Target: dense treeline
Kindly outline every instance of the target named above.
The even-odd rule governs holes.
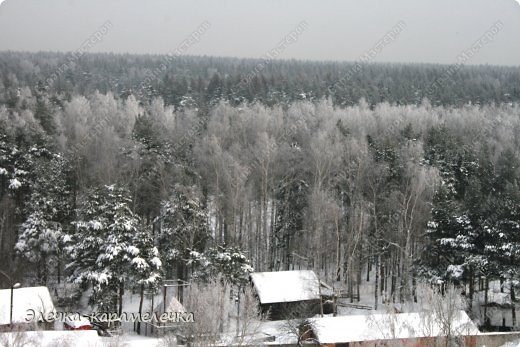
[[[210,98],[204,77],[216,80],[206,70],[213,65],[220,72],[255,62],[207,58],[184,59],[175,68],[200,77],[201,86],[186,93],[163,90],[160,83],[175,89],[176,84],[159,81],[158,95],[139,100],[134,95],[119,94],[139,82],[138,74],[128,72],[157,58],[148,57],[89,55],[59,79],[68,93],[57,93],[60,87],[38,88],[37,72],[28,72],[31,59],[61,58],[51,54],[28,55],[2,54],[3,83],[0,93],[5,99],[0,108],[1,260],[6,268],[15,269],[20,260],[32,263],[41,283],[50,275],[62,274],[97,285],[99,298],[107,290],[114,294],[113,301],[104,304],[114,308],[129,278],[143,289],[157,285],[162,278],[202,278],[222,272],[231,283],[239,282],[252,266],[258,271],[313,268],[327,281],[341,281],[353,298],[364,280],[376,281],[375,302],[412,300],[417,277],[468,284],[470,291],[477,276],[507,281],[513,298],[520,254],[519,144],[520,108],[517,103],[492,103],[503,99],[485,98],[486,103],[460,106],[433,106],[426,100],[402,104],[361,100],[348,107],[323,96],[324,89],[311,84],[312,71],[334,69],[335,64],[276,62],[268,70],[293,76],[279,83],[292,83],[314,100],[265,101],[258,92],[257,102],[231,102],[226,96]],[[415,72],[423,76],[442,67],[374,65],[358,76],[377,89],[370,77],[378,74],[399,77],[405,89],[417,82]],[[479,76],[478,91],[492,80],[498,97],[514,79],[517,69],[488,68],[463,71]],[[78,73],[87,67],[105,75],[87,80]],[[101,87],[115,75],[126,76],[130,79]],[[471,83],[458,75],[453,83]],[[32,69],[45,69],[33,64]]]
[[[434,105],[455,105],[517,102],[520,98],[520,88],[517,83],[520,77],[519,67],[469,66],[463,67],[421,64],[384,64],[324,63],[293,61],[270,61],[246,59],[206,57],[177,57],[171,60],[164,56],[142,55],[30,53],[0,52],[0,73],[3,92],[0,96],[0,102],[15,103],[17,88],[27,86],[34,92],[45,90],[48,94],[89,95],[97,90],[103,93],[112,92],[123,99],[133,93],[140,100],[148,101],[159,96],[170,106],[194,105],[203,110],[221,100],[226,100],[235,105],[245,102],[258,101],[268,105],[285,104],[304,99],[314,101],[330,97],[336,106],[354,106],[362,97],[372,106],[381,102],[419,105],[425,96]]]

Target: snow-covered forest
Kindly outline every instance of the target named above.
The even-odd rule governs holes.
[[[362,283],[374,283],[373,306],[389,302],[403,303],[415,300],[417,283],[452,283],[463,289],[470,311],[479,285],[484,283],[486,299],[489,283],[500,283],[509,295],[515,325],[515,294],[520,278],[520,104],[520,68],[492,67],[465,67],[438,88],[431,88],[448,67],[436,65],[370,64],[335,88],[352,64],[275,61],[265,67],[248,83],[242,80],[259,62],[254,60],[184,57],[173,62],[159,79],[145,79],[161,62],[161,56],[87,54],[69,64],[66,55],[50,53],[0,53],[0,268],[28,284],[44,285],[51,280],[91,284],[93,302],[106,310],[121,310],[121,298],[126,288],[144,293],[157,289],[164,280],[207,281],[224,278],[229,283],[246,283],[250,271],[313,269],[326,283],[339,283],[350,298],[359,298]],[[65,64],[64,70],[49,80],[50,75]]]

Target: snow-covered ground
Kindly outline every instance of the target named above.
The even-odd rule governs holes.
[[[344,305],[338,307],[338,315],[342,316],[349,315],[365,315],[401,312],[419,312],[429,308],[431,304],[428,298],[422,295],[418,295],[418,303],[394,304],[390,301],[383,303],[383,297],[379,297],[378,309],[374,310],[374,278],[372,273],[370,282],[363,281],[360,290],[360,300],[353,303],[366,306],[373,309],[364,309],[348,306],[350,299],[339,299],[339,303]],[[296,337],[292,331],[294,331],[294,324],[286,321],[256,321],[250,322],[249,336],[244,341],[265,344],[296,343]],[[102,338],[101,341],[123,346],[159,346],[164,345],[162,339],[158,338],[139,335],[134,332],[134,324],[130,322],[124,322],[121,331],[122,335],[113,339]],[[231,299],[226,301],[226,311],[224,327],[224,332],[221,336],[221,345],[230,345],[240,339],[236,337],[236,301]],[[488,302],[494,302],[501,305],[509,305],[511,300],[507,287],[502,294],[498,280],[490,283]],[[502,308],[488,307],[488,315],[491,319],[493,325],[501,325],[504,317],[507,325],[511,323],[511,308]],[[124,312],[138,312],[140,298],[138,293],[133,293],[128,290],[123,297],[124,302],[123,307]],[[474,315],[476,325],[484,321],[478,318],[483,316],[483,308],[476,304],[484,302],[484,291],[475,291]],[[89,313],[93,310],[88,307],[88,293],[85,293],[81,299],[77,309],[85,313]],[[151,312],[151,297],[146,297],[143,306],[143,310]],[[162,291],[155,296],[153,301],[155,307],[162,301]],[[337,288],[341,287],[343,283],[327,283]],[[190,311],[188,306],[186,311]],[[517,345],[507,345],[508,347]]]

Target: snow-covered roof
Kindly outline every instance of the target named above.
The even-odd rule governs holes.
[[[426,312],[419,312],[417,313],[383,314],[365,315],[357,315],[333,317],[316,318],[312,319],[311,324],[317,339],[320,343],[340,343],[394,339],[446,336],[448,332],[447,324],[441,319],[437,319],[439,316]],[[455,311],[453,315],[450,335],[475,335],[479,334],[479,330],[464,311]]]
[[[69,315],[71,316],[67,316],[64,320],[64,324],[68,325],[69,327],[74,329],[78,329],[85,326],[91,326],[91,324],[89,320],[85,317],[77,315]]]
[[[7,345],[5,346],[17,345],[29,347],[47,347],[64,346],[87,347],[101,347],[105,346],[102,339],[98,335],[96,331],[92,330],[78,330],[74,331],[36,331],[18,332],[0,333],[0,345]]]
[[[296,271],[262,272],[251,273],[251,278],[256,291],[262,304],[285,302],[292,302],[319,299],[319,281],[315,273],[309,270],[300,270]]]
[[[43,286],[41,287],[30,287],[18,288],[13,290],[13,323],[24,323],[32,316],[32,312],[34,312],[34,319],[37,320],[41,317],[41,313],[47,317],[51,316],[55,309],[48,288]],[[2,289],[0,292],[0,325],[10,324],[10,303],[11,289]]]

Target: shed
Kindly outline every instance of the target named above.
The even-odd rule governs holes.
[[[47,287],[39,286],[41,287],[26,287],[13,289],[12,314],[13,325],[25,325],[36,324],[41,329],[52,329],[54,325],[55,309],[50,293]],[[8,330],[10,324],[11,302],[11,289],[2,289],[0,292],[0,330]]]
[[[389,314],[358,315],[317,318],[311,319],[311,340],[318,341],[321,346],[367,346],[384,345],[417,346],[430,345],[434,341],[451,336],[458,336],[465,341],[464,346],[474,346],[479,330],[464,311],[455,311],[449,321],[429,312]]]
[[[314,272],[309,270],[299,270],[295,271],[263,272],[257,272],[250,275],[252,284],[257,295],[262,313],[274,320],[309,317],[314,315],[320,313],[320,281]]]

